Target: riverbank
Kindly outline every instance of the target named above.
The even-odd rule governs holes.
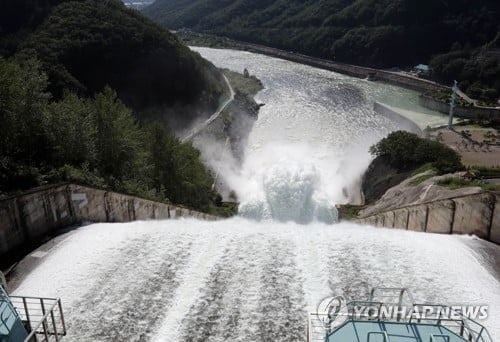
[[[234,215],[238,208],[237,197],[230,185],[226,184],[220,175],[220,166],[229,160],[236,165],[241,166],[247,146],[248,138],[258,118],[260,108],[264,105],[256,102],[255,97],[264,87],[262,83],[255,75],[251,75],[249,71],[243,68],[238,72],[220,68],[227,83],[230,94],[229,98],[224,101],[216,112],[207,121],[197,124],[183,140],[192,142],[193,146],[201,152],[205,166],[209,168],[214,180],[213,186],[226,202],[234,207]]]
[[[261,45],[244,42],[222,37],[188,31],[176,31],[175,34],[179,36],[188,45],[192,45],[216,48],[226,48],[235,49],[258,53],[299,63],[359,78],[366,78],[375,81],[379,81],[424,93],[431,91],[449,90],[450,87],[428,80],[401,73],[346,64],[282,50]]]

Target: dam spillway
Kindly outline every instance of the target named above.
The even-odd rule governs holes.
[[[345,223],[332,226],[321,224],[297,225],[235,219],[219,222],[184,220],[115,224],[96,224],[84,227],[59,238],[41,259],[41,264],[26,277],[14,293],[62,297],[65,307],[70,341],[152,340],[163,341],[306,341],[307,312],[312,312],[323,299],[334,292],[347,295],[365,295],[372,286],[410,287],[419,302],[440,302],[454,304],[489,304],[490,316],[486,324],[494,338],[500,336],[496,323],[500,318],[500,285],[474,250],[474,237],[437,235],[359,226]],[[18,268],[22,273],[23,263]]]
[[[292,216],[294,210],[287,211],[287,199],[294,198],[292,209],[300,207],[300,199],[326,205],[345,202],[348,197],[344,190],[355,184],[370,161],[369,146],[388,133],[402,127],[373,111],[373,101],[380,101],[396,107],[419,111],[417,93],[387,85],[379,84],[264,56],[229,50],[196,49],[216,65],[241,72],[245,67],[263,81],[265,88],[258,96],[258,101],[265,103],[249,139],[247,151],[239,169],[225,161],[212,161],[224,179],[237,193],[252,220],[238,218],[217,222],[209,222],[186,219],[166,221],[117,224],[91,224],[63,234],[24,260],[17,268],[19,285],[13,293],[46,296],[61,297],[65,305],[70,341],[306,341],[307,315],[326,297],[335,294],[363,297],[370,288],[377,286],[410,288],[419,302],[489,305],[489,319],[484,323],[496,339],[500,338],[500,329],[495,322],[500,322],[500,287],[497,276],[488,266],[484,256],[477,252],[484,245],[473,237],[436,235],[376,228],[345,223],[330,225],[318,222],[317,216]],[[499,258],[500,247],[492,246],[490,256]],[[273,211],[280,213],[273,221]]]

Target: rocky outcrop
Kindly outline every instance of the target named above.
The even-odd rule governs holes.
[[[374,215],[378,213],[404,207],[460,197],[481,193],[484,191],[479,187],[471,187],[452,190],[435,184],[443,179],[456,176],[451,174],[440,176],[434,176],[418,184],[414,183],[418,178],[427,175],[431,175],[431,170],[408,178],[396,185],[390,188],[374,203],[360,212],[360,217],[365,217]],[[385,177],[390,177],[389,170],[387,167],[381,167],[374,162],[373,164],[375,171],[368,171],[363,182],[363,191],[371,186],[378,186],[377,179],[372,179],[372,177],[378,177],[384,180],[384,170],[389,174]],[[390,179],[394,182],[397,177],[393,176]],[[382,186],[378,192],[384,188]],[[406,174],[407,178],[410,175]]]
[[[385,157],[376,157],[371,163],[368,169],[363,176],[362,185],[362,190],[364,197],[365,204],[372,204],[383,196],[387,190],[399,184],[411,175],[411,171],[402,171],[392,167]]]

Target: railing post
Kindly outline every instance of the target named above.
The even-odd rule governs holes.
[[[64,316],[62,308],[62,305],[60,299],[58,299],[58,306],[61,320],[63,331],[63,335],[66,335],[66,328]]]
[[[43,330],[45,338],[45,341],[49,342],[47,328],[47,323],[45,319],[42,322]],[[40,302],[42,311],[42,314],[44,317],[46,313],[43,298],[40,298]]]
[[[401,310],[403,302],[403,298],[405,290],[403,288],[400,292],[398,302],[398,311],[396,319],[397,317],[397,322],[400,322],[401,318]]]
[[[28,308],[27,304],[26,299],[25,297],[22,297],[23,306],[25,311],[25,314],[30,331],[31,332],[33,328],[31,322]]]
[[[57,330],[57,328],[54,316],[54,310],[51,310],[50,314],[52,321],[52,325],[54,330],[54,334],[56,342],[59,342],[59,338]]]

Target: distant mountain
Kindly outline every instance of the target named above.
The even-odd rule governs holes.
[[[298,51],[318,56],[359,64],[385,67],[389,66],[414,65],[429,60],[431,55],[449,51],[453,43],[458,42],[463,45],[479,46],[493,40],[499,28],[500,2],[496,0],[286,0],[157,0],[154,4],[143,10],[145,14],[169,28],[176,29],[184,27],[228,36],[233,38],[271,45],[285,49]]]
[[[185,46],[173,35],[136,11],[127,8],[119,0],[4,0],[0,14],[0,55],[23,57],[36,56],[42,63],[43,69],[49,76],[49,89],[57,100],[66,91],[75,92],[82,96],[89,96],[104,89],[106,85],[111,86],[125,104],[132,108],[139,119],[154,117],[174,126],[185,126],[198,115],[210,113],[217,105],[224,86],[220,73],[213,65]]]
[[[500,1],[496,0],[157,0],[143,10],[146,15],[170,29],[190,28],[196,31],[226,36],[231,38],[275,47],[353,64],[384,68],[397,66],[401,67],[414,66],[420,63],[433,65],[432,76],[437,80],[449,83],[454,79],[462,79],[464,91],[470,88],[475,97],[493,100],[500,95],[500,64],[495,60],[482,58],[486,56],[496,56],[493,51],[485,55],[479,49],[490,45],[500,31]],[[436,59],[430,61],[438,54],[447,54]]]

